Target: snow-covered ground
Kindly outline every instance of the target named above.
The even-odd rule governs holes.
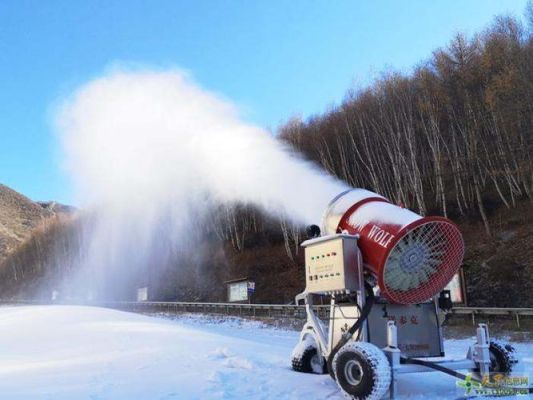
[[[336,385],[328,375],[313,375],[293,372],[289,366],[289,355],[298,338],[298,332],[273,328],[257,322],[230,319],[223,321],[202,316],[186,316],[173,320],[151,317],[101,308],[72,306],[0,307],[0,399],[72,400],[77,399],[168,399],[343,399]],[[399,398],[407,399],[426,398],[457,398],[460,394],[453,378],[437,373],[402,376],[399,382]],[[531,376],[533,371],[533,346],[529,343],[520,343],[516,345],[522,361],[519,367]],[[448,340],[446,346],[448,356],[463,357],[471,340]]]

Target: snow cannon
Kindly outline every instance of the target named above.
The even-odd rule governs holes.
[[[305,303],[307,320],[301,331],[299,341],[291,355],[291,367],[298,372],[323,374],[329,373],[345,396],[354,400],[380,400],[388,393],[391,399],[397,394],[397,380],[403,374],[437,371],[465,380],[473,380],[480,384],[492,373],[509,375],[517,361],[515,350],[511,345],[490,338],[487,324],[478,324],[475,342],[467,348],[466,357],[462,359],[448,359],[445,354],[441,325],[453,306],[449,291],[443,290],[460,267],[465,249],[459,229],[444,217],[424,217],[392,203],[384,197],[364,189],[354,189],[342,193],[332,200],[323,215],[322,227],[310,226],[307,231],[309,239],[300,244],[305,249],[305,266],[306,286],[304,291],[295,297],[295,304]],[[313,306],[316,299],[329,302],[329,312],[324,316],[317,315]],[[458,371],[471,371],[468,376]]]
[[[331,201],[322,218],[322,235],[347,234],[359,236],[357,243],[362,255],[364,268],[376,277],[382,296],[397,304],[416,304],[428,300],[443,290],[460,268],[464,253],[464,243],[459,229],[448,219],[440,217],[423,217],[405,208],[396,205],[380,195],[364,189],[353,189],[341,193]]]

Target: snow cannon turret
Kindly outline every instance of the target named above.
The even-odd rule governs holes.
[[[360,236],[357,243],[362,255],[364,268],[375,276],[378,281],[382,296],[397,304],[414,304],[424,302],[439,293],[449,282],[460,267],[463,259],[464,247],[462,236],[455,224],[443,217],[423,217],[407,209],[397,206],[378,194],[362,189],[353,189],[342,193],[332,200],[323,216],[322,223],[322,235],[329,235],[341,233]]]
[[[425,217],[393,204],[385,198],[368,190],[354,189],[342,193],[331,201],[323,216],[322,229],[315,225],[307,228],[309,239],[300,244],[305,250],[306,289],[295,297],[295,304],[305,301],[307,321],[302,329],[299,342],[292,353],[291,362],[294,370],[300,372],[329,373],[346,397],[356,400],[382,399],[388,391],[390,399],[395,397],[397,377],[402,374],[437,371],[459,378],[473,380],[480,384],[491,373],[510,374],[516,361],[513,346],[490,340],[487,324],[480,324],[476,330],[476,340],[467,350],[467,358],[450,360],[445,358],[441,325],[450,309],[449,291],[442,291],[460,267],[465,252],[461,234],[453,222],[441,217]],[[314,310],[312,301],[326,295],[330,305],[327,326]],[[469,370],[471,375],[465,376],[459,370]],[[376,279],[381,293],[376,296]]]

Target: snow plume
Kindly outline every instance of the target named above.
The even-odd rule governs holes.
[[[212,205],[237,203],[254,205],[273,215],[286,215],[296,223],[316,223],[330,200],[345,189],[345,185],[299,158],[265,130],[241,121],[234,104],[200,87],[185,73],[174,70],[165,72],[137,71],[116,71],[87,83],[80,88],[63,104],[58,113],[57,123],[68,171],[73,179],[82,207],[96,210],[83,263],[92,268],[116,269],[117,273],[143,265],[158,264],[158,248],[183,246],[191,228],[196,224],[209,223],[202,218]]]

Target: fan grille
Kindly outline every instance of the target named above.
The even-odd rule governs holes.
[[[456,226],[449,222],[440,220],[438,221],[430,221],[417,226],[401,237],[389,253],[383,272],[383,280],[385,291],[393,301],[403,304],[416,304],[427,300],[442,290],[458,270],[462,262],[464,251],[462,236]]]

